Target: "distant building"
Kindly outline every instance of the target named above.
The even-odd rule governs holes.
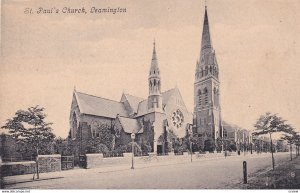
[[[224,136],[223,134],[224,139],[228,140],[231,143],[236,145],[237,150],[251,150],[253,144],[252,133],[251,131],[244,129],[236,125],[230,124],[224,121],[222,121],[223,130]]]

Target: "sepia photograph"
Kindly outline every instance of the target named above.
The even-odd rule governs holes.
[[[0,186],[3,193],[12,193],[17,190],[28,193],[40,190],[129,190],[138,189],[222,191],[237,190],[279,190],[290,193],[298,193],[300,189],[300,106],[297,102],[300,98],[300,0],[89,0],[1,0],[0,119]]]

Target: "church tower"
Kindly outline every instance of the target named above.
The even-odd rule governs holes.
[[[210,138],[214,140],[218,138],[222,138],[223,134],[221,120],[220,94],[219,90],[220,86],[219,77],[219,70],[214,49],[213,48],[210,34],[208,16],[207,12],[207,8],[205,5],[205,13],[204,18],[200,56],[199,60],[197,61],[195,74],[194,91],[194,124],[196,128],[197,133],[201,134],[206,139]]]
[[[149,88],[148,103],[148,110],[151,111],[162,111],[162,105],[161,86],[161,82],[160,71],[158,65],[156,53],[155,42],[154,40],[153,47],[153,51],[150,69],[148,81]]]

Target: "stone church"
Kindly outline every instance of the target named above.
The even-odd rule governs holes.
[[[238,129],[232,129],[233,127],[223,121],[221,116],[220,93],[219,68],[215,52],[212,45],[207,10],[205,5],[205,10],[199,60],[196,64],[194,88],[194,112],[190,113],[186,107],[183,99],[178,88],[176,87],[163,92],[161,90],[162,81],[154,42],[152,57],[148,78],[148,98],[145,99],[125,93],[123,93],[119,101],[112,100],[75,91],[74,89],[70,115],[70,133],[72,138],[75,139],[79,130],[84,133],[86,138],[94,138],[99,137],[99,125],[104,124],[109,126],[115,139],[113,148],[118,146],[127,144],[131,141],[130,134],[135,132],[136,136],[135,141],[139,144],[144,143],[150,145],[154,153],[164,153],[173,150],[167,149],[169,141],[167,133],[171,132],[179,138],[183,138],[191,130],[205,141],[211,140],[215,145],[217,139],[228,138],[232,138],[233,143],[237,143],[236,134]]]
[[[188,128],[192,126],[193,117],[186,107],[179,90],[177,87],[171,89],[164,92],[161,91],[161,72],[159,68],[155,45],[154,41],[152,57],[148,78],[148,98],[146,99],[135,96],[125,93],[122,94],[120,101],[116,101],[79,92],[74,90],[71,108],[70,117],[71,138],[75,139],[80,126],[86,138],[92,138],[99,137],[99,125],[104,124],[109,126],[115,136],[115,146],[126,145],[131,141],[130,134],[135,133],[136,137],[135,141],[139,144],[145,143],[151,146],[153,152],[158,153],[166,153],[167,140],[166,132],[171,131],[180,138],[185,136]]]

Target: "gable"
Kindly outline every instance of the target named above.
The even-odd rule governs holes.
[[[148,100],[144,100],[139,103],[138,107],[137,116],[136,114],[137,117],[140,116],[144,115],[148,113]]]
[[[163,104],[165,107],[165,111],[167,115],[173,112],[174,110],[179,109],[185,114],[185,122],[188,123],[192,123],[192,119],[193,119],[192,113],[190,113],[186,107],[180,92],[178,88],[176,87],[174,88],[169,90],[163,93],[162,94],[163,100]]]
[[[130,118],[118,116],[118,120],[122,127],[125,133],[130,133],[128,134],[135,133],[143,133],[143,129],[139,123],[138,124],[138,120]]]
[[[133,113],[138,113],[139,103],[144,100],[145,100],[145,99],[131,95],[127,94],[123,94],[121,100],[121,102],[125,103],[125,102],[129,105],[130,109],[132,112]]]

